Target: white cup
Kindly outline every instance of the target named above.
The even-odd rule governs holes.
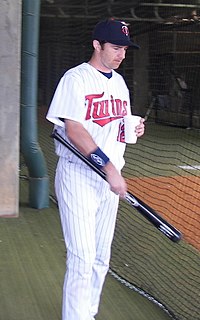
[[[136,126],[139,125],[141,118],[140,116],[130,115],[126,115],[128,116],[124,116],[124,124],[125,142],[128,143],[133,143],[133,144],[137,142],[137,138],[135,130]]]

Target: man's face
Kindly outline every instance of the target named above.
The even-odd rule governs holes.
[[[102,66],[103,66],[109,70],[116,69],[118,68],[125,57],[128,46],[122,46],[116,45],[109,43],[105,43],[102,47],[101,51],[100,52],[100,58]]]

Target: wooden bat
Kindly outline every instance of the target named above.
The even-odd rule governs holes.
[[[153,209],[137,197],[129,192],[127,192],[125,198],[126,201],[139,212],[155,227],[163,234],[167,237],[172,241],[174,242],[178,242],[181,238],[182,236],[180,231],[179,231],[162,217]],[[53,138],[57,140],[70,150],[93,170],[105,180],[106,180],[106,175],[103,171],[98,168],[86,157],[78,150],[67,141],[55,130],[54,130],[51,136]]]
[[[148,108],[144,117],[145,121],[147,121],[150,114],[153,108],[156,98],[154,97],[153,97],[151,102]]]

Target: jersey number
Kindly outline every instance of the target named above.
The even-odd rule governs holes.
[[[124,121],[120,122],[119,127],[118,136],[117,137],[117,141],[124,143],[125,143],[125,137],[124,126],[124,122],[122,122]]]

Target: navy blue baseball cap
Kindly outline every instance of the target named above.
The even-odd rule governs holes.
[[[99,21],[101,22],[97,23],[93,31],[92,39],[95,40],[108,42],[116,45],[123,46],[130,46],[134,48],[139,49],[140,47],[132,41],[130,39],[129,30],[127,25],[125,22],[116,20],[114,19],[106,19],[108,20]]]

